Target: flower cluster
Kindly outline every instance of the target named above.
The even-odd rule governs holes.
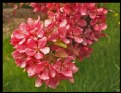
[[[107,9],[101,7],[97,7],[98,3],[30,3],[30,6],[34,8],[34,12],[41,12],[47,14],[48,19],[47,17],[44,22],[40,22],[40,18],[39,16],[37,20],[31,19],[33,18],[28,18],[27,23],[22,23],[18,26],[20,27],[14,31],[11,36],[11,43],[14,47],[16,49],[12,54],[13,58],[14,58],[17,65],[18,66],[22,68],[27,72],[29,77],[36,77],[35,86],[39,87],[45,82],[47,86],[54,89],[58,85],[61,80],[69,80],[72,84],[74,81],[74,75],[72,75],[78,71],[78,69],[75,64],[75,60],[78,59],[81,61],[86,57],[89,57],[92,51],[90,47],[94,42],[98,41],[101,37],[106,35],[102,32],[107,28],[106,19]]]

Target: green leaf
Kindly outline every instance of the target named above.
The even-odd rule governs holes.
[[[60,41],[58,41],[54,43],[55,45],[65,48],[67,48],[67,45],[64,43]]]

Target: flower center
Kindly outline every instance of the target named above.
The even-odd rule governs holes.
[[[37,46],[37,48],[35,48],[36,52],[40,52],[40,50]]]

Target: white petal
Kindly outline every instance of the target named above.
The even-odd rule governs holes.
[[[66,19],[62,19],[64,20],[60,23],[59,27],[63,27],[67,24],[67,20]]]
[[[45,47],[39,50],[46,55],[47,54],[50,52],[50,48],[49,47]]]
[[[38,78],[35,83],[35,87],[39,87],[43,84],[42,83],[41,79]]]
[[[49,27],[47,26],[50,25],[52,21],[51,19],[47,19],[46,21],[45,19],[45,27]]]

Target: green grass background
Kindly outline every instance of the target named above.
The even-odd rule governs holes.
[[[109,12],[107,16],[107,21],[108,27],[105,32],[106,33],[108,34],[108,37],[101,38],[101,39],[92,46],[93,50],[93,52],[90,57],[83,60],[83,62],[78,62],[76,63],[79,68],[79,71],[74,75],[75,81],[74,85],[67,81],[62,81],[59,86],[55,89],[54,90],[46,87],[45,84],[42,87],[38,88],[34,87],[35,79],[31,78],[28,78],[27,73],[22,71],[24,70],[16,66],[14,60],[11,55],[11,53],[13,50],[11,45],[10,44],[10,36],[8,36],[2,35],[4,36],[3,39],[3,91],[6,92],[58,92],[62,91],[67,92],[109,92],[120,91],[120,25],[117,23],[120,22],[120,3],[106,3],[108,4],[103,4],[103,6],[114,11],[115,13],[114,13]],[[117,15],[114,14],[117,13],[119,14]]]

